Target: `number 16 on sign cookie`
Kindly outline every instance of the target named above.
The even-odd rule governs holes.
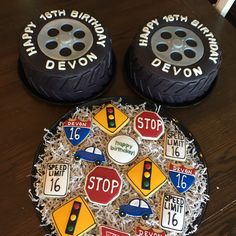
[[[72,127],[70,129],[70,135],[69,140],[73,140],[73,139],[77,140],[81,137],[80,136],[78,132],[80,129],[81,128],[76,128]]]

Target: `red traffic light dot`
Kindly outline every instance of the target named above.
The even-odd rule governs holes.
[[[111,108],[109,108],[107,109],[108,113],[113,113],[113,109]]]
[[[76,203],[74,205],[74,209],[78,210],[80,208],[80,204]]]
[[[151,168],[151,163],[146,163],[145,165],[145,169],[150,170]]]

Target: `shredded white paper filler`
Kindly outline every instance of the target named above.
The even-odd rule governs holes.
[[[140,105],[122,105],[118,102],[111,102],[126,114],[130,119],[129,123],[118,133],[128,135],[136,140],[139,145],[139,155],[133,163],[127,165],[121,166],[114,163],[106,156],[106,165],[114,167],[120,174],[123,180],[122,190],[120,196],[110,204],[106,206],[90,203],[84,191],[85,176],[95,167],[95,164],[84,161],[75,162],[73,158],[73,153],[79,149],[84,149],[89,146],[95,146],[102,150],[105,155],[106,155],[106,146],[111,138],[93,123],[89,136],[83,143],[76,147],[72,147],[67,140],[63,131],[63,122],[60,123],[55,134],[46,129],[46,132],[43,138],[44,142],[44,153],[38,156],[38,160],[35,165],[36,170],[35,181],[33,185],[35,192],[35,198],[29,190],[30,198],[37,204],[36,210],[40,212],[41,216],[42,226],[47,226],[51,227],[51,235],[56,234],[51,218],[51,212],[72,198],[78,196],[82,196],[88,203],[96,218],[97,225],[107,224],[108,226],[113,227],[135,236],[135,229],[137,225],[151,226],[155,228],[159,228],[159,221],[161,205],[161,199],[163,192],[178,194],[169,179],[157,192],[147,199],[154,213],[152,217],[145,221],[141,218],[133,217],[120,217],[117,210],[121,204],[127,204],[131,199],[140,197],[128,182],[125,176],[130,167],[145,157],[150,157],[163,171],[168,178],[168,165],[170,161],[164,158],[163,148],[164,146],[164,135],[157,141],[142,140],[133,130],[133,118],[140,112],[145,110],[145,103]],[[186,210],[184,231],[180,234],[172,232],[166,231],[167,235],[171,236],[186,235],[193,233],[197,230],[197,225],[192,224],[202,213],[202,208],[201,204],[205,203],[209,200],[209,196],[205,194],[207,186],[207,175],[206,168],[202,163],[199,152],[194,145],[193,139],[189,140],[186,136],[187,150],[187,156],[185,164],[196,168],[196,180],[193,186],[187,192],[182,194],[186,200]],[[51,198],[44,195],[43,190],[45,178],[45,171],[48,163],[70,163],[70,176],[68,192],[66,198]],[[105,104],[100,106],[94,106],[90,109],[86,107],[77,108],[74,114],[70,118],[74,118],[78,117],[84,119],[93,117]],[[162,117],[165,124],[165,129],[170,128],[179,130],[178,123],[166,117]],[[98,235],[98,229],[96,228],[85,234],[86,236]],[[191,232],[187,232],[191,226]]]

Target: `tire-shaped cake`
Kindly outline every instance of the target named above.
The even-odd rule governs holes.
[[[46,227],[51,235],[107,235],[106,233],[121,235],[146,235],[150,233],[158,235],[184,235],[193,235],[197,230],[201,222],[209,198],[208,193],[208,177],[207,168],[199,146],[193,136],[177,121],[156,104],[137,99],[113,97],[85,103],[69,112],[53,125],[51,129],[47,130],[39,147],[33,164],[32,175],[32,199],[40,218],[41,224]]]
[[[159,17],[150,21],[139,30],[128,51],[126,57],[126,64],[127,78],[132,88],[145,97],[164,104],[177,106],[180,105],[186,105],[197,102],[207,95],[209,91],[212,87],[218,73],[219,67],[221,63],[221,51],[213,33],[205,26],[197,20],[177,14]]]
[[[24,80],[28,87],[35,93],[41,97],[54,102],[69,103],[81,101],[101,94],[110,82],[114,67],[114,60],[111,45],[111,39],[103,26],[97,19],[90,15],[76,10],[54,10],[42,14],[37,18],[33,20],[25,27],[20,40],[20,53],[19,60],[25,76]]]

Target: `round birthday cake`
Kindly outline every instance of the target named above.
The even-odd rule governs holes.
[[[203,216],[208,199],[208,181],[207,168],[198,144],[191,134],[175,119],[165,112],[160,106],[142,101],[135,101],[118,98],[103,99],[85,104],[75,108],[64,116],[50,129],[45,129],[45,134],[33,164],[31,198],[40,217],[41,225],[45,227],[51,235],[69,236],[90,235],[112,236],[143,235],[157,236],[172,235],[193,235],[197,230]]]

